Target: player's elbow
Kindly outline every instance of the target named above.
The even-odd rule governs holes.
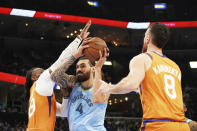
[[[98,100],[93,100],[93,104],[102,104],[103,102],[104,101]]]
[[[52,80],[56,83],[58,84],[60,83],[62,79],[60,78],[63,78],[62,75],[55,72],[53,72],[50,77],[51,79]],[[59,86],[60,86],[61,85],[59,85]]]
[[[56,78],[55,76],[57,75],[53,72],[50,76],[51,80],[56,81],[55,77]]]

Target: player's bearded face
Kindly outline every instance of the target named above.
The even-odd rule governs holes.
[[[83,82],[89,80],[91,73],[92,69],[89,63],[89,60],[87,59],[83,60],[81,60],[77,63],[76,68],[76,77],[78,82]]]
[[[76,75],[77,75],[77,80],[78,82],[82,82],[87,81],[90,77],[90,70],[89,70],[85,72],[79,71],[78,71]]]

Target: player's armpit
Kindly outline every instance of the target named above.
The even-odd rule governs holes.
[[[196,121],[192,121],[188,123],[190,128],[190,131],[197,131],[197,122]]]
[[[99,104],[108,103],[108,100],[110,96],[110,94],[100,93],[98,93],[99,88],[101,85],[99,79],[95,81],[98,81],[95,83],[100,83],[96,85],[93,84],[93,88],[92,92],[93,98],[93,103],[95,104]]]
[[[95,96],[93,96],[93,103],[96,104],[100,104],[107,103],[110,95],[109,94],[105,94],[101,93],[103,94],[98,94]]]

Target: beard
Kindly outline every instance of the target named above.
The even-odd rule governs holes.
[[[147,43],[145,41],[142,48],[142,53],[148,52],[147,51]]]
[[[90,76],[90,71],[89,71],[85,73],[83,73],[79,71],[78,73],[77,71],[77,76],[76,79],[77,77],[77,82],[81,82],[79,83],[89,80]],[[79,76],[78,74],[79,72],[80,74]]]

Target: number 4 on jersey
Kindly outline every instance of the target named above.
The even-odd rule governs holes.
[[[82,103],[80,103],[76,110],[77,111],[81,114],[83,113],[83,108]]]

